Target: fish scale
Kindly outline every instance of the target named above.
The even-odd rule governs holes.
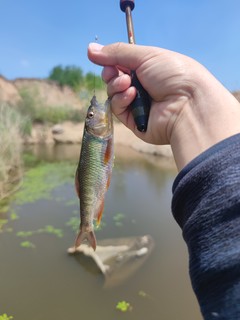
[[[101,189],[106,183],[106,167],[108,166],[103,164],[104,150],[105,152],[106,146],[104,148],[103,144],[107,145],[105,141],[101,141],[97,138],[93,136],[86,134],[83,140],[83,148],[84,152],[81,158],[80,165],[78,170],[80,185],[82,185],[80,197],[81,205],[84,209],[85,205],[93,206],[98,197],[106,190]]]

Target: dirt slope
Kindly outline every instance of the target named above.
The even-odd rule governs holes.
[[[11,104],[17,104],[20,100],[21,99],[19,94],[18,89],[13,82],[8,80],[5,78],[1,76],[0,77],[0,102]]]
[[[82,109],[82,104],[79,97],[77,95],[70,87],[65,86],[61,87],[55,82],[47,80],[35,79],[29,79],[21,78],[13,81],[13,83],[19,91],[26,90],[34,96],[35,96],[45,103],[43,104],[52,107],[61,105],[62,106],[70,106],[75,109]]]

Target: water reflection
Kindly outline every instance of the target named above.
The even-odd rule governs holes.
[[[155,242],[155,248],[148,261],[125,283],[110,290],[103,290],[104,279],[92,261],[81,256],[73,260],[66,252],[67,248],[73,244],[75,233],[68,223],[71,218],[78,223],[78,202],[76,198],[73,182],[64,182],[53,190],[47,199],[38,200],[33,203],[18,205],[13,200],[8,215],[13,209],[20,218],[8,222],[7,228],[12,228],[12,232],[6,232],[0,233],[0,289],[0,315],[5,312],[14,316],[14,319],[22,320],[35,319],[33,320],[52,319],[65,320],[66,318],[77,319],[86,317],[90,320],[101,319],[109,320],[121,318],[135,320],[147,319],[151,320],[168,319],[176,319],[181,320],[192,319],[197,320],[201,319],[198,306],[191,288],[188,275],[187,256],[186,247],[182,239],[181,232],[170,214],[171,194],[171,187],[175,175],[175,171],[163,169],[156,158],[138,156],[136,152],[123,149],[117,152],[112,181],[106,199],[102,230],[96,231],[97,239],[129,237],[147,234],[151,235]],[[53,148],[49,147],[33,147],[33,153],[42,160],[53,161],[70,160],[74,172],[79,154],[79,146],[66,146],[58,145]],[[37,233],[26,239],[18,238],[17,233],[21,231],[44,229],[48,224],[63,231],[63,237],[59,238],[55,234],[43,233]],[[116,304],[123,300],[128,301],[133,308],[131,312],[123,314],[116,309]],[[27,240],[35,244],[35,249],[22,248],[20,242]],[[140,291],[147,295],[139,295]]]

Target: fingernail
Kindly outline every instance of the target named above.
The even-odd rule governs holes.
[[[97,52],[101,51],[101,50],[103,47],[104,46],[98,43],[93,43],[95,42],[89,44],[89,49],[93,52]]]

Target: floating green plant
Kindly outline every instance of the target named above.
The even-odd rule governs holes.
[[[66,182],[71,181],[71,183],[73,179],[74,165],[65,162],[63,163],[41,163],[35,167],[31,168],[26,172],[24,177],[23,184],[20,190],[16,193],[15,198],[17,204],[31,203],[41,199],[47,199],[51,198],[51,191],[60,185]]]
[[[5,213],[9,211],[9,205],[7,204],[3,204],[1,205],[0,206],[0,213]]]
[[[129,302],[123,301],[119,301],[116,306],[116,309],[122,312],[124,312],[131,311],[132,309],[132,307]]]
[[[79,204],[79,200],[76,195],[76,198],[69,200],[66,202],[65,201],[65,206],[74,206]]]
[[[58,238],[62,238],[63,237],[63,233],[62,229],[58,229],[50,225],[48,225],[43,228],[38,229],[34,231],[20,231],[16,233],[17,237],[19,237],[26,238],[36,234],[40,234],[44,233],[47,234],[51,234],[57,236]]]
[[[0,320],[9,320],[13,319],[13,316],[9,316],[5,313],[1,315],[0,316]]]
[[[119,213],[115,214],[113,218],[115,225],[115,226],[120,227],[124,226],[123,225],[123,220],[125,217],[126,216],[122,213]]]
[[[8,223],[8,219],[0,219],[0,234],[2,232],[3,226],[7,224]]]
[[[37,232],[31,231],[20,231],[16,233],[17,237],[21,237],[26,238],[33,235],[33,234]]]
[[[14,221],[15,220],[19,219],[19,217],[15,211],[13,209],[10,214],[10,220]]]
[[[63,232],[62,229],[58,229],[50,225],[46,225],[48,226],[43,227],[45,228],[39,229],[35,232],[38,233],[43,233],[52,234],[60,238],[64,237],[63,236]]]
[[[30,248],[34,249],[36,247],[32,242],[28,241],[24,241],[20,243],[20,246],[24,248]]]
[[[67,221],[66,225],[70,227],[71,227],[74,232],[77,232],[79,228],[79,224],[80,220],[79,222],[79,217],[72,217]]]
[[[145,291],[141,290],[138,292],[138,295],[144,298],[148,297],[148,295]]]

